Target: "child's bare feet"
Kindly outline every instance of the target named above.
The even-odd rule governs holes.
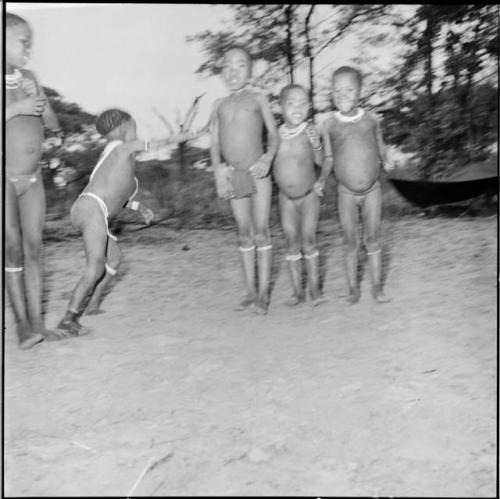
[[[251,310],[255,313],[259,315],[266,315],[268,310],[268,305],[267,301],[260,299],[258,299],[254,301],[254,302],[251,306]]]
[[[303,294],[301,295],[294,294],[284,302],[286,306],[291,307],[297,306],[305,301],[305,297]]]
[[[255,296],[251,294],[249,294],[236,306],[235,311],[243,311],[249,308],[253,304],[255,300]]]
[[[19,340],[19,348],[25,350],[23,349],[28,349],[39,343],[40,343],[45,339],[39,332],[35,332],[31,330],[31,328],[22,327],[20,324],[16,327],[18,328],[17,332]]]
[[[85,315],[97,315],[105,313],[105,310],[104,310],[100,308],[87,308],[85,312]]]
[[[50,341],[54,341],[63,339],[76,337],[83,336],[89,334],[91,330],[83,326],[75,320],[69,319],[63,319],[58,325],[56,329],[51,336],[46,338]]]
[[[311,297],[311,305],[315,307],[320,305],[328,301],[328,298],[324,297],[321,293],[319,293]]]
[[[393,299],[385,295],[382,289],[378,288],[379,289],[374,289],[372,292],[373,299],[378,303],[389,303]]]
[[[359,302],[360,298],[360,293],[359,289],[355,288],[357,289],[350,289],[348,294],[347,297],[347,301],[351,304],[355,304]]]

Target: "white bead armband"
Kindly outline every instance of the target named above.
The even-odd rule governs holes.
[[[140,208],[139,207],[140,203],[137,201],[132,201],[130,204],[130,209],[136,211]]]

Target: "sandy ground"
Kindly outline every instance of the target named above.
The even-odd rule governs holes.
[[[497,281],[496,218],[409,218],[384,222],[386,291],[394,300],[383,306],[371,302],[368,273],[364,272],[361,303],[351,307],[339,297],[345,290],[341,236],[337,225],[322,222],[319,237],[323,261],[324,291],[331,301],[315,309],[306,304],[292,310],[281,304],[290,291],[280,233],[273,236],[275,262],[272,301],[267,317],[231,311],[243,294],[234,231],[174,231],[161,226],[123,235],[124,274],[104,303],[107,314],[81,319],[94,330],[90,336],[54,343],[44,343],[29,351],[18,351],[9,308],[5,346],[5,494],[18,496],[127,495],[140,477],[135,495],[366,495],[486,497],[496,494]],[[47,324],[53,328],[66,307],[68,295],[80,275],[84,259],[80,238],[46,245]]]

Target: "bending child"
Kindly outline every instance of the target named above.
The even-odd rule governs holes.
[[[133,199],[138,189],[138,182],[135,176],[135,153],[148,149],[148,143],[136,138],[136,124],[129,113],[116,109],[111,109],[104,112],[97,118],[96,125],[97,131],[107,138],[108,142],[90,177],[88,184],[72,206],[70,216],[73,225],[82,232],[86,257],[86,267],[83,275],[74,289],[66,312],[58,326],[59,338],[66,338],[85,335],[90,331],[79,323],[78,319],[86,309],[87,314],[94,314],[102,312],[99,308],[106,287],[116,273],[121,259],[121,253],[117,243],[117,238],[109,231],[108,220],[115,215],[124,207],[139,211],[149,225],[153,217],[153,212],[143,204]],[[159,140],[156,145],[164,145]]]
[[[323,128],[323,139],[325,147],[325,157],[320,178],[320,189],[324,186],[327,177],[333,166],[338,185],[338,206],[340,222],[345,236],[347,277],[349,290],[348,299],[350,303],[358,303],[360,296],[357,275],[359,241],[358,232],[358,208],[361,208],[364,236],[364,242],[367,252],[372,284],[372,295],[376,302],[383,303],[390,300],[383,293],[381,276],[382,272],[380,234],[382,196],[379,178],[381,166],[386,160],[386,153],[379,122],[373,115],[358,106],[362,84],[362,77],[360,71],[344,65],[334,72],[332,78],[332,97],[337,108],[332,117],[325,122]]]
[[[218,197],[230,200],[231,209],[237,225],[241,258],[247,294],[236,310],[243,310],[249,307],[258,314],[266,314],[269,302],[269,286],[271,270],[271,239],[269,225],[271,203],[272,185],[269,171],[278,147],[279,139],[275,122],[267,98],[247,86],[252,71],[252,59],[247,51],[240,47],[232,47],[224,53],[222,77],[230,93],[227,97],[217,100],[214,105],[211,123],[211,159],[214,170]],[[264,152],[263,138],[264,126],[267,131],[267,152]],[[255,251],[257,251],[258,275],[258,289],[256,284],[255,267]]]
[[[6,25],[6,61],[5,156],[5,276],[7,291],[12,305],[20,348],[29,348],[51,336],[53,332],[45,329],[42,314],[42,233],[45,220],[46,204],[40,161],[44,136],[44,125],[54,133],[60,132],[59,123],[35,75],[25,68],[30,56],[32,41],[32,32],[30,26],[23,18],[8,12],[5,17]]]
[[[321,165],[323,158],[321,141],[314,125],[307,122],[310,105],[307,91],[300,85],[292,84],[284,87],[281,91],[279,99],[284,123],[279,129],[280,137],[280,146],[274,162],[274,176],[279,189],[279,202],[282,226],[286,237],[288,253],[286,257],[289,269],[293,291],[292,297],[285,303],[290,306],[294,306],[305,301],[305,295],[302,285],[302,256],[305,259],[309,291],[313,306],[326,301],[320,290],[319,279],[319,253],[316,243],[316,233],[320,210],[320,201],[319,197],[322,193],[320,184],[316,185],[315,164]]]

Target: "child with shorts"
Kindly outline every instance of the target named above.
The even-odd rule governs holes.
[[[307,121],[310,105],[307,91],[301,85],[289,84],[282,89],[279,98],[284,123],[279,127],[280,143],[273,169],[274,177],[279,188],[279,201],[281,220],[286,239],[288,253],[286,257],[289,269],[293,291],[292,297],[285,303],[290,306],[294,306],[305,301],[305,294],[302,284],[302,256],[305,260],[309,292],[313,306],[326,301],[320,290],[319,279],[319,253],[316,243],[316,232],[320,210],[320,196],[322,192],[316,182],[315,164],[321,165],[323,158],[321,141],[315,126]]]
[[[44,136],[44,126],[55,133],[60,133],[59,123],[35,75],[24,67],[29,60],[32,43],[32,31],[26,20],[12,13],[6,13],[5,90],[5,275],[7,291],[12,305],[20,348],[27,349],[53,334],[45,328],[42,313],[42,233],[45,220],[46,203],[40,161]]]
[[[271,270],[271,239],[269,225],[271,203],[272,185],[269,173],[272,161],[278,148],[279,140],[276,124],[266,97],[248,87],[248,83],[252,69],[252,59],[245,48],[234,46],[226,51],[223,59],[222,78],[230,92],[228,96],[218,100],[214,104],[211,122],[211,160],[214,170],[218,196],[229,201],[237,225],[239,240],[239,246],[246,290],[246,296],[236,309],[243,310],[250,307],[255,313],[266,314],[269,302],[269,286]],[[257,252],[258,276],[258,288],[256,284],[255,265],[255,252]],[[264,128],[267,132],[267,152],[264,152],[263,136]]]
[[[322,188],[333,166],[338,185],[338,206],[340,222],[344,233],[346,246],[346,266],[349,291],[347,300],[351,303],[359,302],[360,296],[357,275],[359,241],[358,232],[358,209],[361,209],[365,245],[369,264],[372,286],[372,295],[376,302],[383,303],[390,301],[384,294],[382,287],[382,268],[380,234],[382,196],[379,178],[381,167],[386,161],[386,152],[380,125],[376,117],[358,106],[362,84],[362,75],[357,69],[343,65],[332,74],[332,97],[337,108],[332,117],[324,122],[322,135],[325,149],[325,158],[318,186]]]
[[[102,113],[96,120],[96,128],[108,141],[90,177],[88,184],[72,206],[70,216],[73,225],[82,232],[86,257],[86,267],[83,275],[74,289],[66,312],[58,326],[59,339],[80,336],[91,332],[79,323],[78,319],[85,310],[88,315],[102,312],[99,308],[105,288],[116,273],[121,257],[116,237],[109,231],[108,220],[114,216],[124,207],[141,212],[148,225],[153,217],[153,212],[142,203],[133,199],[138,189],[138,182],[135,176],[135,154],[148,148],[147,142],[136,138],[136,123],[128,112],[117,109],[111,109]],[[159,146],[170,142],[158,141],[154,145]]]

